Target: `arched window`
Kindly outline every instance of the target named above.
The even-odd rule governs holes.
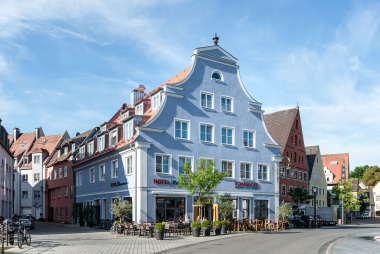
[[[223,78],[221,72],[217,71],[214,71],[212,74],[212,79],[218,81],[223,81]]]

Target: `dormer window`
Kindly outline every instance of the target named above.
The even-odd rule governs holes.
[[[67,155],[68,153],[68,147],[65,147],[64,150],[64,154]]]
[[[85,151],[85,147],[83,146],[79,148],[79,158],[80,160],[84,158]]]
[[[98,152],[103,151],[105,148],[105,136],[103,135],[99,137],[98,140]]]
[[[135,114],[138,115],[143,115],[143,103],[139,104],[137,107],[136,105],[136,110]]]
[[[124,140],[126,140],[130,139],[133,135],[133,121],[131,120],[129,121],[123,125],[123,129],[124,135],[123,135]]]
[[[112,131],[111,130],[110,137],[110,146],[112,146],[116,145],[117,141],[118,141],[117,138],[117,129]]]
[[[35,155],[34,158],[34,164],[40,164],[40,155]]]
[[[88,150],[88,156],[91,156],[94,152],[94,142],[92,141],[88,143],[88,147],[87,152]]]
[[[160,93],[158,93],[154,95],[151,98],[151,104],[152,110],[153,110],[157,109],[160,105]]]
[[[57,153],[57,157],[60,158],[61,156],[61,150],[58,150]]]
[[[76,151],[75,150],[75,143],[73,143],[72,146],[72,152]]]
[[[27,165],[29,164],[29,158],[28,157],[24,157],[24,164]]]
[[[220,71],[214,71],[212,74],[212,80],[219,81],[223,81],[223,77]]]
[[[106,130],[106,126],[102,126],[101,129],[102,132],[105,132]]]
[[[129,112],[127,112],[122,115],[122,120],[124,120],[129,117]]]

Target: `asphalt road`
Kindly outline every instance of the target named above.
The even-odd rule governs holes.
[[[318,229],[294,229],[281,232],[260,232],[233,238],[220,240],[189,246],[188,247],[167,251],[163,253],[179,253],[184,254],[189,253],[204,253],[211,254],[234,253],[238,254],[247,253],[306,253],[317,254],[326,253],[328,247],[337,240],[347,236],[358,234],[380,232],[380,219],[370,219],[366,220],[360,220],[356,223],[345,226],[325,227]],[[355,250],[355,246],[352,246],[352,253],[361,253],[361,250]],[[380,242],[379,248],[377,253],[380,253]],[[335,253],[333,249],[332,253]]]

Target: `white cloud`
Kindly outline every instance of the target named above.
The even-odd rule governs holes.
[[[6,74],[6,72],[7,74],[9,70],[9,66],[7,61],[3,55],[1,53],[0,55],[0,73]]]

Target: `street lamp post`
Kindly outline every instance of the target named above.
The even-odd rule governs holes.
[[[317,191],[317,187],[313,187],[314,199],[314,222],[316,219],[316,201]]]
[[[342,198],[342,218],[341,225],[344,225],[344,195],[343,190],[344,192],[344,186],[340,186],[341,190],[342,188],[342,194],[341,192]]]

